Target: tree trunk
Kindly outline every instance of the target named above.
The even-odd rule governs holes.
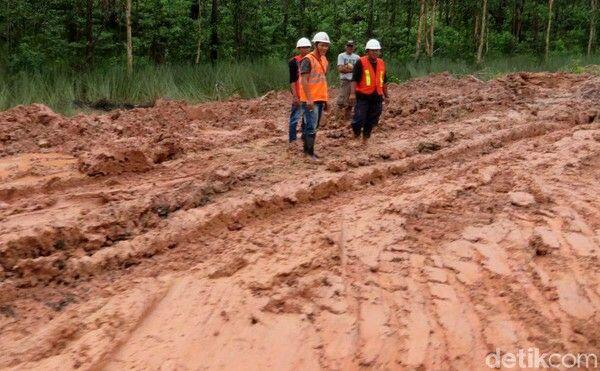
[[[195,65],[200,63],[201,52],[202,30],[202,16],[201,18],[202,11],[202,7],[201,0],[198,0],[198,17],[197,21],[198,25],[198,32],[197,49],[195,61]]]
[[[588,42],[587,53],[588,56],[591,56],[593,50],[596,34],[596,16],[597,0],[591,0],[591,4],[590,25],[589,38]]]
[[[436,10],[437,0],[432,0],[431,10],[430,15],[430,36],[429,49],[428,56],[431,57],[433,56],[434,48],[434,36],[436,17]]]
[[[479,37],[480,37],[480,33],[479,28],[480,30],[479,14],[475,14],[474,19],[474,23],[473,34],[472,38],[474,45],[478,45]]]
[[[415,59],[418,59],[420,55],[421,47],[421,38],[423,27],[424,18],[425,6],[425,0],[420,0],[420,10],[418,22],[418,28],[417,33],[416,46]]]
[[[550,36],[552,21],[552,11],[554,0],[548,0],[548,20],[546,32],[545,47],[545,60],[547,61],[549,56],[550,42]]]
[[[91,66],[93,63],[93,50],[94,46],[93,33],[93,10],[94,0],[87,0],[86,24],[86,34],[87,38],[86,53],[86,60],[87,66]]]
[[[483,0],[483,8],[481,20],[481,28],[480,32],[479,45],[477,55],[477,64],[479,65],[482,63],[483,59],[483,50],[485,37],[487,18],[487,0]]]
[[[132,38],[131,15],[131,4],[132,0],[126,0],[126,23],[127,45],[127,72],[128,76],[131,76],[133,69],[133,51]]]
[[[424,48],[423,48],[427,56],[429,56],[429,4],[429,0],[425,0],[425,9],[423,17],[424,21],[423,20],[422,31],[423,34],[422,39],[424,44]]]
[[[218,0],[212,0],[211,17],[210,23],[211,25],[211,29],[210,52],[210,57],[211,63],[215,63],[218,57],[218,48],[219,44],[218,33]]]

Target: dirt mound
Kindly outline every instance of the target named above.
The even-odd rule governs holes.
[[[271,92],[260,98],[189,105],[161,99],[151,108],[113,111],[107,114],[63,117],[40,105],[17,107],[0,115],[0,368],[67,369],[134,369],[243,368],[250,364],[259,369],[483,369],[487,355],[536,348],[541,352],[578,353],[600,349],[600,200],[600,133],[596,76],[521,72],[487,82],[441,74],[390,86],[391,98],[369,144],[352,142],[349,121],[326,115],[316,141],[320,161],[307,161],[299,147],[287,144],[289,92]]]
[[[181,102],[162,100],[157,101],[154,107],[145,109],[119,110],[107,114],[93,115],[80,115],[68,118],[56,114],[47,107],[42,105],[22,106],[0,113],[0,157],[38,151],[63,152],[79,157],[85,162],[97,156],[101,146],[128,141],[135,142],[137,148],[153,163],[159,163],[170,160],[189,152],[208,151],[235,140],[242,142],[269,136],[275,128],[274,120],[252,122],[257,110],[270,110],[274,115],[278,112],[283,112],[284,107],[274,104],[278,99],[276,94],[268,99],[249,101],[234,100],[217,104],[211,103],[194,106],[189,106]]]
[[[109,147],[102,147],[95,149],[91,152],[83,154],[80,158],[78,167],[80,171],[90,176],[103,175],[117,175],[126,172],[141,172],[149,170],[151,166],[143,151],[132,147],[117,144]]]
[[[579,95],[584,99],[600,102],[600,77],[594,77],[584,82],[581,86],[579,90]]]
[[[40,104],[36,104],[29,106],[18,106],[10,110],[0,113],[0,141],[3,145],[0,149],[0,156],[4,156],[21,152],[32,152],[37,151],[41,148],[48,148],[53,147],[61,143],[61,132],[67,125],[67,120],[53,112],[50,108]],[[17,151],[14,147],[18,147]]]

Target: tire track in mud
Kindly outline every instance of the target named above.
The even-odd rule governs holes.
[[[497,148],[516,141],[542,135],[552,131],[558,131],[577,125],[572,123],[553,123],[541,124],[537,122],[512,129],[506,129],[463,144],[459,144],[431,155],[421,155],[380,165],[369,166],[339,175],[327,176],[320,176],[304,182],[287,186],[279,185],[278,189],[267,191],[261,196],[255,196],[225,204],[217,203],[177,214],[171,219],[165,221],[166,226],[104,248],[90,256],[66,260],[62,269],[55,267],[54,272],[55,276],[71,279],[78,275],[89,274],[100,270],[117,268],[124,264],[135,264],[137,259],[151,256],[174,247],[179,243],[193,239],[195,235],[212,234],[219,230],[237,228],[258,217],[265,217],[297,205],[318,200],[365,185],[376,183],[389,176],[397,176],[435,166],[442,166],[449,162],[475,155],[487,148]],[[48,266],[48,261],[42,258],[42,265]],[[55,264],[56,257],[50,259],[50,264]]]
[[[511,351],[533,345],[543,350],[581,351],[598,346],[598,336],[591,330],[600,324],[598,272],[590,268],[594,251],[570,243],[586,241],[597,247],[595,213],[600,207],[590,196],[596,192],[593,183],[585,185],[576,208],[569,205],[568,191],[583,173],[579,166],[566,166],[563,151],[584,162],[600,153],[591,136],[583,142],[580,130],[596,130],[597,125],[573,120],[573,114],[539,114],[533,122],[511,121],[514,125],[477,122],[436,153],[423,155],[409,150],[404,158],[378,156],[379,151],[393,151],[400,142],[418,136],[385,134],[368,149],[368,161],[340,172],[324,170],[329,164],[303,164],[286,178],[267,177],[250,181],[249,186],[264,185],[265,189],[233,199],[247,189],[229,190],[213,203],[172,213],[156,227],[84,258],[70,259],[58,278],[88,271],[89,287],[120,284],[114,292],[130,292],[142,283],[128,284],[129,277],[152,277],[175,271],[173,288],[142,317],[126,319],[122,331],[109,332],[107,339],[117,336],[123,346],[115,352],[102,341],[95,357],[79,351],[79,339],[66,338],[51,352],[62,365],[96,365],[107,369],[138,368],[235,367],[250,364],[265,368],[336,369],[382,368],[421,369],[480,369],[486,354],[496,350]],[[522,191],[532,193],[537,204],[525,207],[511,205],[509,192]],[[93,335],[89,324],[74,323],[77,333]],[[0,356],[0,365],[20,363],[14,355]],[[548,108],[566,105],[562,97],[539,105]],[[99,324],[111,322],[109,314],[95,313]],[[569,177],[554,175],[562,167],[573,170]],[[22,336],[22,341],[43,342],[43,337]],[[82,303],[67,307],[68,313],[78,313]],[[25,289],[43,293],[42,279],[37,287]],[[131,185],[146,175],[129,178]],[[263,155],[274,156],[277,145]],[[456,122],[438,129],[453,130]],[[571,148],[563,145],[570,140],[577,144]],[[565,183],[563,192],[559,186],[561,178]]]
[[[72,250],[70,246],[65,245],[79,246],[83,244],[88,256],[92,252],[109,247],[122,240],[131,240],[151,229],[160,228],[161,219],[168,218],[168,215],[180,209],[194,208],[199,205],[203,206],[213,201],[211,195],[216,196],[223,193],[231,196],[229,190],[241,187],[235,179],[232,185],[219,183],[213,187],[210,182],[203,186],[193,186],[191,190],[192,196],[180,196],[181,191],[177,191],[170,196],[147,194],[143,196],[146,200],[146,205],[141,205],[137,202],[133,202],[130,209],[124,208],[104,210],[102,214],[95,216],[85,216],[89,220],[96,218],[102,220],[101,224],[85,226],[85,230],[80,227],[73,227],[80,237],[72,244],[59,236],[64,233],[62,228],[45,230],[41,236],[29,235],[21,238],[28,242],[33,241],[38,251],[42,251],[41,255],[34,252],[31,254],[23,250],[26,254],[20,258],[39,259],[37,263],[30,260],[23,262],[22,266],[27,268],[14,268],[14,258],[7,264],[3,264],[4,270],[10,274],[14,273],[20,276],[24,276],[34,271],[36,265],[45,266],[38,275],[45,276],[41,281],[46,281],[57,275],[64,265],[65,257],[61,255],[48,257],[51,253],[57,251],[56,247],[47,244],[58,245],[61,249]],[[123,204],[123,197],[118,195],[114,190],[111,194],[101,193],[98,196],[102,203],[112,204],[113,200]],[[472,133],[482,134],[502,127],[502,125],[487,125],[483,124],[466,131],[465,135]],[[12,246],[9,250],[22,250],[23,243],[17,240],[6,242]],[[385,161],[386,154],[383,160],[375,155],[375,164]],[[132,181],[141,181],[136,176]],[[502,145],[498,142],[491,145],[496,146]],[[88,236],[91,232],[91,241],[88,241]],[[203,174],[203,179],[211,175]],[[146,174],[142,178],[151,179]],[[133,264],[130,260],[127,264]],[[132,192],[127,189],[126,193]]]
[[[496,261],[484,264],[485,282],[502,282],[506,277],[499,278],[499,274],[517,277],[513,281],[499,287],[495,285],[486,289],[492,294],[472,296],[472,292],[481,294],[483,290],[478,291],[474,286],[466,287],[435,267],[427,268],[430,273],[429,291],[421,289],[420,292],[429,292],[429,300],[435,303],[433,313],[439,313],[438,326],[446,329],[440,332],[450,334],[446,343],[453,346],[438,352],[451,357],[453,368],[460,369],[473,367],[476,361],[482,362],[487,352],[494,350],[494,346],[498,346],[505,351],[517,349],[517,344],[522,348],[531,345],[535,345],[544,351],[565,351],[575,349],[578,343],[573,343],[573,336],[581,338],[582,328],[572,329],[568,323],[576,324],[578,315],[573,319],[561,314],[562,308],[552,302],[553,298],[546,298],[532,289],[527,277],[530,272],[525,273],[516,266],[504,267],[499,255],[489,255],[490,250],[484,249],[487,254],[480,257]],[[479,302],[487,297],[490,302],[484,311],[481,305],[470,305],[476,312],[466,310],[462,303]],[[562,328],[548,340],[544,334],[548,332],[548,323],[560,323]],[[590,349],[590,345],[596,344],[595,335],[587,333],[588,345],[580,340],[579,346],[583,345],[582,349]],[[423,358],[415,357],[413,353],[407,351],[409,361],[417,360],[417,366],[408,362],[405,366],[411,365],[415,367],[423,364]],[[506,303],[501,304],[505,297],[512,298],[512,302],[523,302],[516,307]],[[525,329],[538,326],[540,330],[528,335]],[[486,235],[476,236],[470,231],[471,238],[478,241]],[[496,308],[512,308],[512,310],[497,313]],[[482,250],[474,245],[473,249],[462,251],[469,256],[471,250]],[[467,354],[471,356],[476,348],[477,357],[463,359]],[[406,268],[398,266],[390,271],[401,272]],[[461,325],[457,320],[466,316],[468,320]],[[465,340],[480,338],[474,345]],[[449,290],[441,283],[449,283],[453,289]],[[553,310],[545,310],[549,300]],[[437,368],[431,360],[427,368]],[[387,363],[375,363],[379,367],[387,367]],[[412,272],[410,277],[419,277],[418,273]],[[542,312],[537,314],[532,308],[539,308]],[[387,352],[382,352],[378,355],[394,354]],[[426,257],[422,256],[417,261],[424,261]],[[444,263],[437,263],[440,267],[444,268]],[[484,345],[473,348],[476,343]],[[580,305],[586,308],[585,300]],[[593,322],[586,325],[594,328]],[[525,296],[521,295],[523,291],[529,293]],[[519,284],[519,289],[515,289],[515,284]],[[527,247],[527,241],[521,242]],[[475,325],[480,322],[487,325]],[[557,347],[561,340],[563,345]],[[432,314],[428,318],[436,318]],[[464,270],[459,267],[457,272]],[[467,330],[473,325],[473,330]],[[572,277],[579,276],[573,273]],[[390,341],[389,334],[386,340]],[[422,262],[418,266],[422,268]]]
[[[347,368],[368,367],[414,367],[437,368],[450,366],[455,369],[472,368],[481,363],[487,353],[499,347],[506,351],[534,344],[542,349],[557,350],[553,345],[561,335],[555,334],[550,342],[538,337],[539,332],[527,333],[527,329],[536,326],[545,331],[549,320],[561,322],[567,334],[575,333],[567,327],[570,320],[563,316],[549,316],[545,308],[548,300],[524,297],[520,292],[528,289],[527,281],[517,277],[504,284],[480,285],[487,282],[502,282],[501,276],[520,274],[510,261],[502,262],[501,255],[486,255],[481,252],[486,250],[476,245],[489,239],[502,243],[494,226],[478,229],[455,226],[458,235],[469,239],[451,249],[462,258],[469,256],[474,260],[479,273],[474,277],[470,270],[452,263],[448,268],[443,247],[434,244],[399,246],[396,241],[399,228],[393,225],[394,218],[387,221],[378,215],[406,209],[412,221],[400,221],[409,236],[415,235],[411,230],[411,223],[418,222],[422,226],[417,235],[429,233],[420,220],[425,213],[434,216],[439,213],[434,210],[464,197],[462,190],[482,187],[490,181],[482,180],[474,187],[472,180],[467,179],[443,192],[424,198],[425,205],[403,208],[415,200],[405,199],[386,208],[390,201],[384,198],[364,206],[354,205],[354,215],[345,224],[344,230],[354,230],[353,235],[345,236],[343,247],[347,253],[351,274],[341,274],[346,286],[359,288],[345,293],[361,306],[358,313],[343,305],[333,314],[326,309],[308,312],[314,317],[314,330],[322,340],[315,345],[321,367],[334,369],[346,364]],[[375,239],[381,243],[374,246],[361,228],[369,228],[369,223],[375,221],[385,229],[375,229]],[[236,286],[247,274],[243,270],[227,278],[226,286]],[[382,186],[387,192],[399,187],[380,182],[378,187],[371,188],[367,195],[374,195]],[[456,218],[453,212],[435,221],[441,224],[447,219]],[[259,270],[265,266],[276,266],[276,261],[265,262],[254,268]],[[310,212],[303,205],[294,213],[305,212],[314,216],[318,210]],[[462,222],[466,227],[480,219],[468,217]],[[325,203],[340,205],[339,197],[333,197]],[[349,201],[362,196],[356,192],[349,192]],[[341,234],[341,228],[327,231],[334,236]],[[340,336],[349,342],[340,349]],[[470,204],[483,204],[483,200],[469,200]],[[516,282],[522,286],[516,292],[512,287]],[[255,227],[248,225],[248,229],[261,228],[259,219]],[[542,308],[542,313],[531,312],[532,308]],[[399,251],[384,251],[392,245]],[[304,270],[302,274],[309,276],[315,272]],[[274,321],[272,317],[265,317],[262,322]],[[269,293],[278,299],[282,300],[275,291]],[[286,300],[294,301],[298,298],[290,295]],[[473,245],[472,249],[465,249],[466,243]],[[267,293],[275,287],[266,285]],[[573,349],[571,344],[565,343],[566,349]],[[513,304],[516,300],[524,302],[517,306]],[[342,303],[348,303],[348,298],[341,298]],[[286,310],[275,314],[285,316]],[[305,251],[315,251],[309,245]],[[459,280],[460,274],[467,274]],[[274,313],[269,308],[266,313]]]
[[[106,219],[103,223],[105,225],[104,230],[114,225],[141,224],[138,229],[142,230],[153,227],[158,219],[151,214],[157,214],[162,218],[164,214],[172,212],[182,207],[186,209],[185,205],[178,205],[179,202],[175,201],[175,205],[156,205],[142,206],[134,204],[132,210],[128,211],[127,209],[118,211],[116,214],[121,215],[126,219],[116,219],[112,220],[114,212],[105,213],[97,218]],[[106,231],[109,233],[102,233],[102,226],[96,226],[92,228],[95,234],[99,236],[103,234],[108,234],[103,245],[111,245],[113,241],[117,241],[125,239],[130,239],[141,232],[139,231],[130,231],[125,227],[120,229],[125,229],[124,233]],[[117,191],[112,191],[107,194],[103,192],[104,188],[99,188],[102,190],[98,195],[98,199],[103,203],[107,203],[111,204],[113,200],[117,200],[122,201],[119,196]],[[139,187],[139,183],[150,182],[154,182],[152,173],[147,175],[144,174],[140,177],[134,176],[129,182],[136,185],[134,189]],[[125,195],[124,200],[130,199],[134,197],[129,188],[123,187]],[[40,249],[45,250],[51,250],[50,246],[41,246]],[[51,187],[45,186],[46,192],[52,194]],[[144,221],[148,216],[153,219],[148,226],[148,221]],[[143,195],[145,199],[152,198],[147,195]],[[92,219],[90,215],[86,215],[86,219]],[[91,243],[97,246],[98,240]],[[89,249],[95,250],[99,248],[96,246]],[[18,215],[24,219],[27,215]],[[28,236],[28,240],[32,240],[30,239],[35,236]],[[54,184],[57,188],[58,191],[59,184]],[[170,204],[169,199],[164,202]],[[207,202],[200,201],[202,205]],[[196,202],[191,202],[193,207]],[[107,184],[112,180],[108,179]],[[91,181],[84,181],[85,184]],[[454,103],[458,105],[459,101]],[[72,197],[78,197],[76,194]],[[60,231],[54,231],[56,232],[60,234]],[[216,156],[210,155],[211,158]],[[189,202],[183,201],[184,204]],[[90,191],[93,193],[98,191]],[[215,192],[207,192],[211,194]],[[204,194],[206,192],[200,192]],[[58,240],[56,237],[54,240]],[[69,185],[74,186],[75,184]]]

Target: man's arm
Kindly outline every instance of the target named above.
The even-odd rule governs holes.
[[[298,69],[298,65],[296,61],[292,59],[289,63],[290,85],[290,91],[292,95],[294,104],[297,104],[299,99],[298,94],[296,90],[296,82],[298,81],[299,77]]]
[[[308,83],[309,73],[303,73],[301,76],[301,83],[302,87],[307,99],[307,105],[310,111],[312,109],[313,103],[312,95]]]
[[[310,74],[311,70],[311,66],[310,62],[308,58],[304,58],[301,62],[301,66],[300,70],[301,74],[301,84],[307,100],[307,106],[310,111],[313,107],[313,101],[308,81]]]
[[[386,103],[389,101],[388,85],[387,72],[385,72],[384,75],[384,81],[383,90],[384,96]]]
[[[299,98],[298,93],[296,90],[296,85],[295,83],[291,83],[290,85],[290,89],[292,96],[292,104],[297,105],[299,102]]]
[[[353,70],[352,71],[353,76],[352,77],[351,88],[349,97],[350,101],[354,101],[356,97],[355,96],[357,83],[359,83],[362,78],[362,64],[360,60],[358,60],[354,66]]]
[[[343,73],[347,73],[352,72],[352,69],[347,66],[344,62],[343,53],[339,55],[338,54],[337,67],[338,72]]]

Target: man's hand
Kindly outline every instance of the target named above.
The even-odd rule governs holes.
[[[328,111],[329,107],[329,106],[328,102],[324,102],[323,105],[324,105],[323,109],[324,111]]]
[[[295,96],[293,96],[292,99],[292,106],[296,107],[297,106],[300,104],[299,98]]]
[[[349,96],[349,103],[350,105],[354,105],[356,101],[356,97],[354,93],[353,95],[352,92]]]
[[[314,103],[311,99],[306,102],[306,106],[310,112],[311,111],[312,111],[314,107]]]

